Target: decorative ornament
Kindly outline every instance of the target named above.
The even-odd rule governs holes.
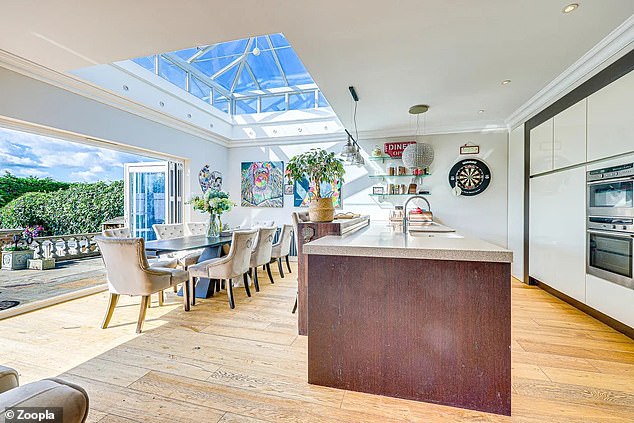
[[[217,191],[222,191],[222,179],[223,181],[222,173],[218,171],[211,171],[209,165],[205,165],[199,172],[199,181],[201,188],[204,193],[211,188]]]
[[[491,179],[491,173],[489,167],[482,161],[478,159],[468,159],[460,161],[453,166],[449,173],[449,183],[453,190],[454,195],[473,196],[480,194],[488,187]]]

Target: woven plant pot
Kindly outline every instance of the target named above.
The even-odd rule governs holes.
[[[334,217],[335,211],[333,203],[332,198],[319,198],[321,199],[312,200],[309,205],[309,215],[310,221],[315,222],[329,222],[333,221]]]

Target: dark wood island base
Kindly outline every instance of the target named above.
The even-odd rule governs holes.
[[[441,404],[505,415],[511,414],[511,338],[510,263],[324,255],[311,255],[308,268],[308,383],[324,386]]]

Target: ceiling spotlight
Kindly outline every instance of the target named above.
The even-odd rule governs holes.
[[[562,13],[567,14],[572,12],[578,8],[580,4],[576,3],[572,3],[565,6],[565,7],[562,11]]]
[[[502,84],[503,85],[507,85],[511,83],[512,81],[510,79],[506,79],[501,82]]]
[[[481,114],[484,113],[485,113],[485,109],[481,109],[477,112]]]
[[[162,108],[163,107],[165,106],[165,103],[162,101],[160,101],[159,104]]]
[[[123,89],[124,91],[128,91],[129,89],[130,88],[126,85],[123,85]]]

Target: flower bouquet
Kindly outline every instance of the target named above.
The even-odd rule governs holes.
[[[202,196],[195,196],[190,200],[189,204],[192,204],[194,210],[200,211],[204,213],[209,213],[210,217],[208,235],[210,237],[215,237],[219,236],[222,229],[222,225],[220,219],[220,215],[232,209],[235,205],[229,198],[228,193],[212,189],[208,189]]]

